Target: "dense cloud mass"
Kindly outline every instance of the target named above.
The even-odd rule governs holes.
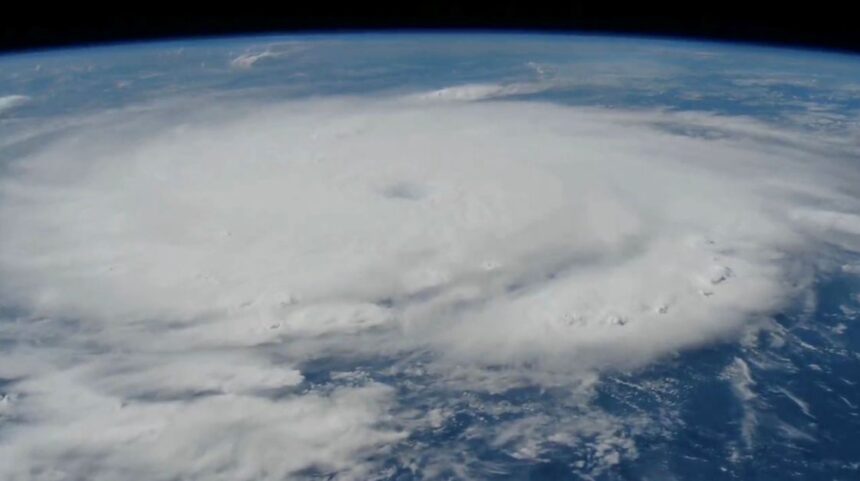
[[[560,377],[584,390],[604,371],[636,368],[683,349],[735,336],[805,297],[816,272],[834,268],[839,250],[860,251],[860,176],[851,154],[857,140],[788,131],[747,118],[652,110],[627,111],[505,100],[505,96],[541,87],[474,85],[417,95],[297,100],[278,104],[178,105],[165,102],[143,109],[110,112],[85,119],[43,148],[10,163],[0,179],[0,300],[19,316],[0,330],[5,349],[0,378],[17,380],[0,405],[0,418],[15,422],[0,440],[0,478],[16,481],[57,479],[274,480],[332,472],[339,479],[370,479],[376,455],[445,413],[415,413],[397,407],[397,386],[356,380],[336,386],[308,387],[302,366],[314,359],[375,355],[424,356],[423,369],[441,383],[465,389],[502,389],[526,371],[531,382],[557,384]],[[556,427],[554,442],[575,447],[579,435],[598,436],[599,456],[608,466],[636,453],[615,419],[594,413]],[[537,415],[499,431],[493,442],[527,457],[554,422]]]

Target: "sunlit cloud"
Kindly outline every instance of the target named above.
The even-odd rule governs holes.
[[[651,110],[627,111],[501,100],[544,87],[531,85],[473,85],[387,98],[327,98],[231,109],[213,106],[176,116],[177,106],[112,112],[11,163],[0,184],[0,302],[21,314],[0,331],[9,343],[0,377],[13,380],[2,415],[15,422],[1,441],[0,476],[20,481],[86,475],[94,479],[281,479],[315,470],[340,474],[338,479],[364,479],[374,451],[402,440],[419,422],[398,416],[395,387],[366,381],[337,387],[308,383],[301,363],[335,354],[426,353],[428,373],[478,390],[528,368],[535,383],[562,374],[582,380],[606,371],[636,368],[681,350],[735,336],[803,297],[818,270],[830,268],[819,258],[837,248],[860,251],[858,176],[850,161],[851,141],[785,130],[746,118]],[[606,447],[596,455],[606,467],[638,452],[615,418],[593,415],[554,428],[555,443],[576,447],[579,435],[597,437]],[[495,433],[492,443],[525,459],[538,459],[550,420],[536,415]],[[728,374],[741,391],[746,381],[740,365]]]

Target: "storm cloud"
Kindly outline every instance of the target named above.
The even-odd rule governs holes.
[[[586,108],[504,99],[539,87],[485,86],[369,98],[334,97],[264,104],[236,100],[186,105],[168,102],[90,117],[51,143],[11,162],[0,179],[0,301],[15,314],[2,327],[4,399],[0,416],[13,424],[0,440],[0,477],[11,480],[72,479],[85,473],[89,479],[281,479],[317,471],[336,473],[339,479],[365,479],[376,454],[423,423],[396,409],[396,381],[324,387],[307,384],[301,365],[317,358],[425,354],[431,376],[457,366],[461,386],[484,390],[488,379],[527,368],[535,384],[562,374],[582,382],[605,371],[634,369],[682,350],[734,336],[805,297],[816,272],[833,268],[838,249],[860,251],[860,183],[852,139],[805,134],[746,118],[669,111]],[[576,431],[605,433],[607,464],[636,451],[627,440],[616,440],[614,419],[581,420],[561,439],[573,446]],[[530,431],[541,437],[548,420],[536,417],[493,442],[527,445]]]

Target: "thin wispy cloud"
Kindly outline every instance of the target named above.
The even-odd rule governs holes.
[[[0,115],[5,111],[10,110],[26,103],[31,100],[28,96],[20,95],[8,95],[4,96],[0,96]]]

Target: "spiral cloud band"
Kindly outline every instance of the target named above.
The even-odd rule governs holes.
[[[319,98],[262,105],[250,100],[165,102],[78,119],[42,147],[9,163],[0,176],[0,299],[14,320],[0,326],[4,357],[0,378],[17,380],[4,397],[0,417],[14,421],[0,440],[0,478],[17,481],[50,479],[277,480],[333,471],[341,479],[370,479],[377,454],[446,416],[444,407],[416,414],[400,405],[397,381],[363,380],[361,372],[343,372],[337,385],[316,384],[304,367],[319,359],[420,356],[423,376],[468,390],[504,390],[524,371],[535,384],[566,382],[584,392],[603,372],[638,368],[678,351],[741,335],[779,310],[807,299],[814,272],[837,268],[839,251],[860,251],[860,181],[851,150],[857,139],[807,135],[747,118],[667,111],[588,108],[506,99],[505,88],[454,87],[426,94]],[[559,427],[538,415],[494,437],[498,446],[517,440],[518,456],[528,457],[535,442],[557,428],[555,442],[575,445],[578,436],[598,436],[600,461],[608,466],[637,451],[618,426],[638,424],[593,412]]]

